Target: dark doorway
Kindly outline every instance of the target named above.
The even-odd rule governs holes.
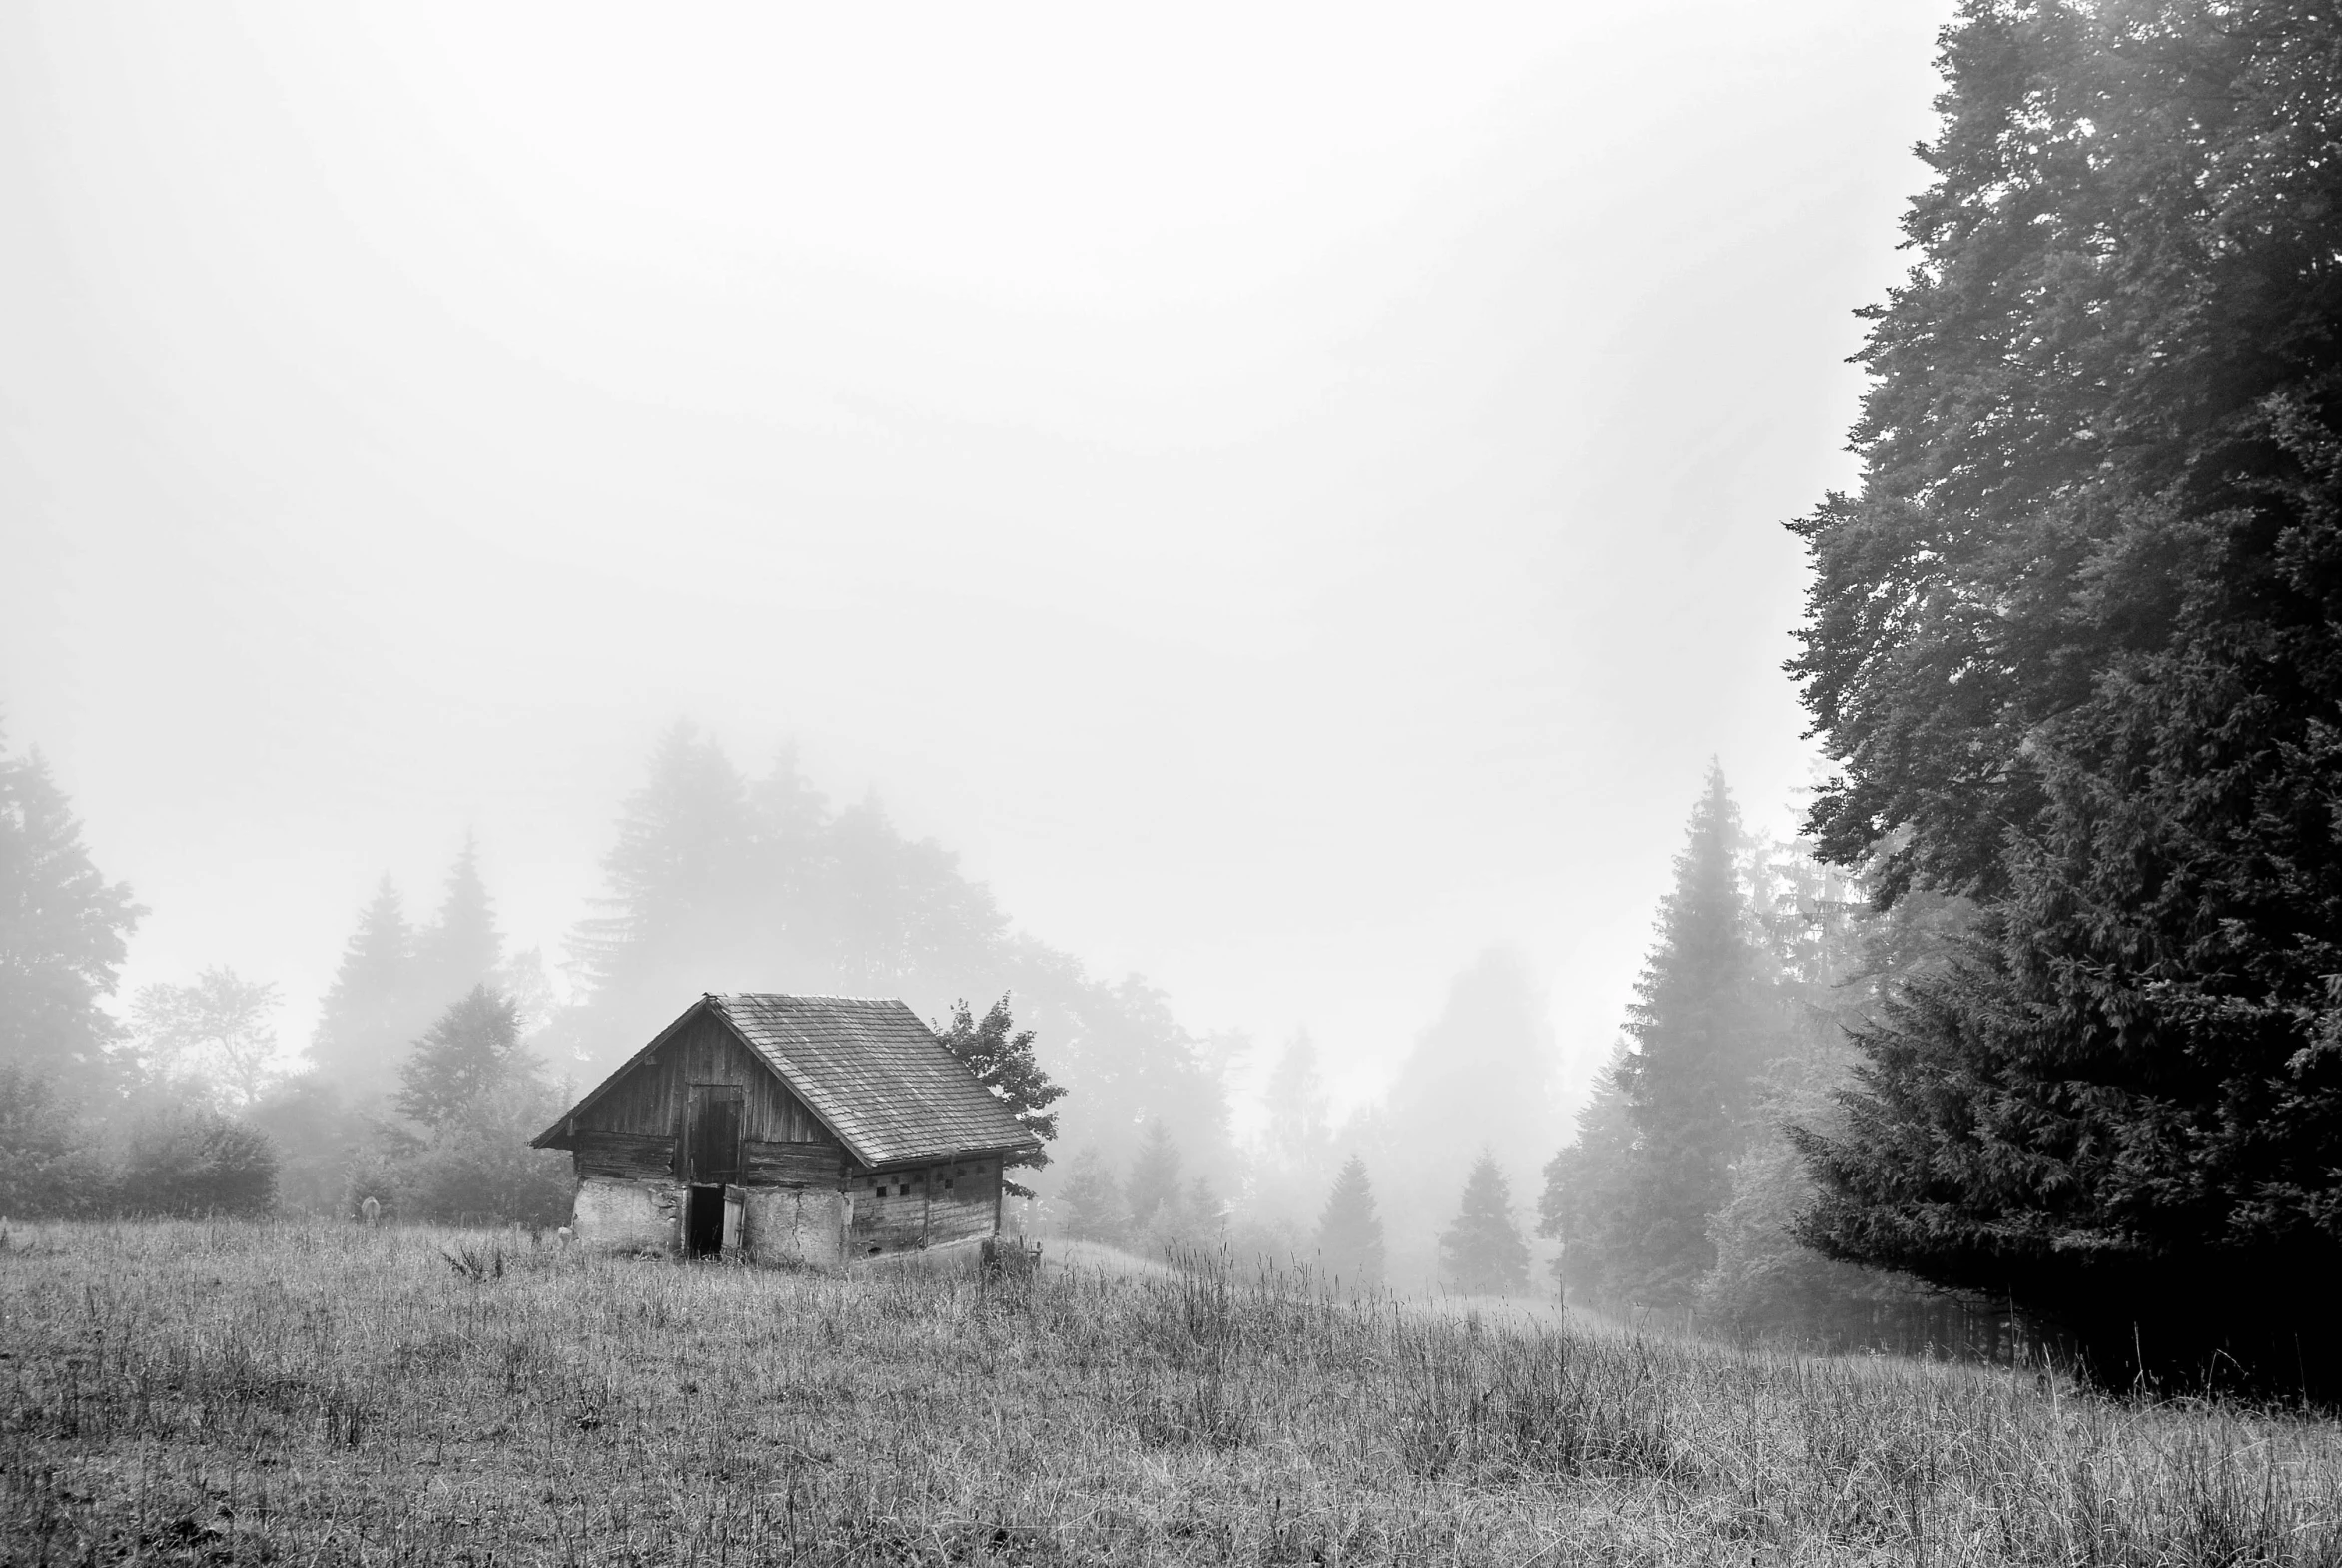
[[[684,1179],[693,1185],[738,1183],[740,1176],[744,1090],[736,1085],[693,1085],[687,1139],[689,1166]]]
[[[726,1187],[741,1181],[744,1089],[739,1085],[701,1084],[691,1086],[685,1143],[688,1209],[685,1218],[685,1254],[694,1257],[721,1256],[724,1249],[726,1221]]]
[[[721,1256],[724,1224],[725,1190],[722,1184],[704,1185],[694,1184],[688,1188],[689,1197],[685,1244],[686,1255],[694,1257]]]

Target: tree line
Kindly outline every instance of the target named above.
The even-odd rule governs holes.
[[[2326,1282],[2342,1268],[2342,297],[2341,20],[2324,7],[2126,0],[1969,0],[1942,36],[1941,130],[1920,152],[1935,176],[1904,219],[1913,268],[1869,318],[1859,485],[1794,523],[1813,567],[1794,675],[1835,772],[1807,815],[1813,863],[1728,872],[1736,831],[1719,780],[1696,818],[1622,1049],[1551,1174],[1541,1213],[1570,1280],[1616,1301],[1782,1314],[1915,1310],[1943,1291],[2002,1302],[2110,1384],[2332,1391],[2342,1373],[2326,1325]],[[1746,900],[1770,878],[1795,894],[1794,927]]]

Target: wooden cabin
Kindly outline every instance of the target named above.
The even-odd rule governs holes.
[[[1038,1151],[1037,1141],[902,1001],[740,993],[704,996],[537,1139],[533,1147],[571,1151],[578,1182],[572,1229],[580,1243],[610,1250],[657,1250],[832,1268],[858,1258],[978,1240],[1000,1228],[1004,1165]]]

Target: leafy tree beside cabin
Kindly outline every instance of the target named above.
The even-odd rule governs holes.
[[[966,1000],[955,1003],[950,1024],[935,1031],[938,1039],[991,1092],[1007,1106],[1019,1124],[1041,1141],[1055,1138],[1059,1117],[1047,1109],[1067,1094],[1040,1066],[1034,1053],[1035,1030],[1015,1031],[1007,996],[1002,997],[979,1023]],[[1045,1147],[1030,1156],[1013,1162],[1012,1167],[1039,1169],[1051,1163]],[[1011,1195],[1033,1197],[1032,1189],[1004,1179],[1003,1185]]]

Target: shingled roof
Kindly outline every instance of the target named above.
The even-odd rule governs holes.
[[[860,1162],[869,1166],[1035,1146],[1038,1142],[901,1000],[735,993],[708,995],[704,1000],[769,1065]]]
[[[784,1082],[862,1165],[873,1167],[977,1153],[1013,1152],[1040,1147],[1038,1141],[901,1000],[747,993],[709,994],[661,1034],[662,1041],[703,1010],[717,1017]],[[573,1118],[634,1066],[631,1061],[567,1114]],[[539,1148],[559,1145],[562,1123],[537,1139]]]

